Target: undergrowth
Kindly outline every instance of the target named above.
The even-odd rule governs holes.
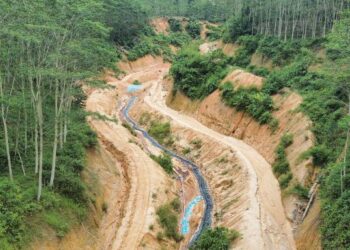
[[[176,242],[180,242],[183,238],[183,236],[178,233],[178,219],[180,210],[179,209],[179,200],[177,199],[170,203],[162,206],[157,209],[156,213],[158,217],[159,222],[164,231],[164,234],[167,238],[175,240]]]

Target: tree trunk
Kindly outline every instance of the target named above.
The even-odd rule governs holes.
[[[4,136],[6,151],[8,167],[9,175],[10,180],[13,181],[12,165],[10,151],[9,140],[7,122],[5,110],[5,107],[3,103],[1,103],[1,115],[3,124],[4,132]],[[0,79],[0,96],[3,100],[4,99],[3,84],[1,77]]]

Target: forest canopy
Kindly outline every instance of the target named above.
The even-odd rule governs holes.
[[[147,24],[146,14],[138,7],[129,1],[119,0],[114,1],[92,0],[55,0],[51,1],[39,0],[23,1],[19,4],[8,0],[0,0],[0,129],[0,249],[19,248],[34,235],[35,230],[25,230],[31,227],[27,216],[35,217],[41,223],[47,223],[57,231],[57,235],[62,237],[74,223],[78,223],[83,219],[90,200],[80,174],[85,166],[85,149],[96,146],[97,138],[86,123],[86,115],[83,109],[84,97],[81,87],[81,81],[94,76],[106,67],[113,69],[118,57],[116,46],[125,46],[134,42]]]

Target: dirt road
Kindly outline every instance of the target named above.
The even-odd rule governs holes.
[[[125,84],[132,79],[137,79],[142,77],[142,71],[149,75],[153,75],[157,72],[158,77],[151,79],[147,79],[145,86],[149,88],[144,96],[144,101],[149,107],[170,118],[176,123],[180,125],[194,130],[220,142],[232,148],[236,153],[242,165],[248,170],[249,176],[249,190],[250,204],[249,209],[245,212],[244,217],[246,227],[242,233],[244,238],[243,242],[242,249],[295,249],[295,245],[290,224],[286,218],[282,204],[279,185],[272,172],[271,167],[263,157],[253,148],[241,141],[231,137],[225,136],[208,128],[194,119],[171,109],[167,107],[165,103],[166,91],[162,91],[162,82],[169,69],[169,65],[146,66],[140,67],[129,74],[123,80]]]
[[[248,186],[249,207],[242,212],[242,221],[243,227],[239,229],[242,237],[237,245],[238,249],[295,249],[295,245],[291,227],[285,215],[278,183],[272,172],[271,167],[263,157],[253,148],[241,141],[221,134],[212,130],[190,117],[173,110],[166,106],[165,99],[167,92],[163,90],[163,78],[168,72],[171,65],[163,63],[157,59],[153,61],[149,57],[144,60],[126,64],[123,69],[126,73],[122,80],[110,79],[109,83],[119,90],[98,90],[89,95],[87,103],[87,110],[109,116],[114,116],[119,112],[116,99],[119,94],[119,100],[127,100],[130,95],[126,93],[127,86],[135,80],[141,81],[145,90],[138,94],[140,101],[139,105],[147,106],[148,110],[153,110],[169,118],[179,126],[190,129],[232,149],[235,153],[242,167],[246,169],[248,181],[244,185]],[[130,191],[124,206],[124,215],[117,219],[117,232],[104,249],[138,249],[145,234],[147,234],[148,228],[155,219],[154,213],[155,207],[161,203],[154,204],[151,198],[152,193],[162,193],[157,191],[166,189],[169,181],[162,170],[149,157],[139,146],[129,142],[133,138],[128,131],[119,124],[103,121],[92,121],[91,124],[97,133],[105,138],[119,150],[125,154],[129,164]]]
[[[118,162],[118,155],[123,154],[126,159],[127,164],[121,172],[126,175],[130,186],[125,194],[120,190],[113,190],[117,193],[120,192],[117,197],[123,196],[127,197],[122,206],[117,209],[121,210],[116,212],[114,207],[109,207],[108,211],[111,211],[104,217],[110,219],[102,221],[100,236],[102,239],[99,249],[137,249],[141,246],[142,239],[149,231],[149,226],[155,224],[156,219],[155,212],[156,208],[167,201],[167,195],[161,191],[171,189],[172,185],[170,178],[164,172],[136,143],[131,143],[131,140],[136,140],[121,124],[112,122],[95,119],[90,119],[90,124],[97,133],[102,144],[107,145],[113,156],[113,151],[117,151],[114,156]],[[97,112],[101,115],[113,118],[120,112],[117,108],[117,96],[115,90],[107,90],[95,90],[88,96],[86,107],[89,112]],[[108,200],[108,204],[112,205],[116,203],[112,200]],[[158,194],[156,200],[151,194]]]

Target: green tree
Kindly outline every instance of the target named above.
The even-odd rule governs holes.
[[[239,233],[236,231],[221,227],[217,227],[213,229],[208,229],[203,232],[199,238],[195,243],[193,247],[189,248],[192,250],[227,250],[232,242],[239,237]]]

